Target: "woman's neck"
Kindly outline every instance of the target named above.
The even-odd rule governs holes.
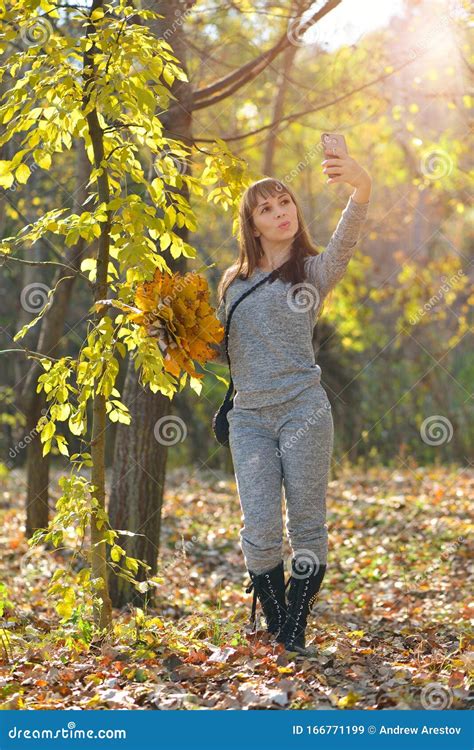
[[[261,270],[265,272],[270,272],[283,265],[290,258],[291,254],[291,250],[279,258],[272,258],[270,261],[265,255],[258,261],[257,267]]]

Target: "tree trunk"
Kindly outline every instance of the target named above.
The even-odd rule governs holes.
[[[167,455],[166,446],[160,443],[156,436],[160,434],[157,426],[158,420],[165,419],[169,413],[169,399],[145,391],[139,383],[134,367],[133,359],[129,360],[123,398],[132,415],[131,425],[118,424],[115,445],[112,487],[110,491],[109,520],[113,529],[133,531],[137,536],[125,536],[120,538],[119,542],[129,555],[147,562],[151,569],[149,575],[156,574],[158,550],[161,526],[161,514]],[[109,583],[110,594],[114,606],[121,607],[129,603],[141,607],[150,595],[138,593],[136,588],[122,577],[112,574]],[[135,577],[141,581],[146,577],[144,569],[140,566]]]
[[[292,68],[294,59],[297,49],[295,45],[290,45],[285,51],[283,55],[283,68],[280,74],[276,89],[276,93],[273,112],[272,122],[279,122],[284,113],[285,98],[288,86],[288,77]],[[263,174],[267,176],[272,176],[274,165],[275,148],[277,140],[278,130],[280,126],[278,124],[270,130],[269,136],[266,145],[263,169]]]
[[[129,360],[124,391],[124,402],[131,413],[131,424],[127,426],[119,425],[117,429],[109,507],[109,519],[113,528],[132,531],[140,535],[134,537],[124,536],[120,543],[129,556],[135,556],[151,565],[146,577],[156,574],[158,556],[166,461],[168,448],[166,439],[160,436],[173,429],[173,422],[170,417],[172,405],[168,397],[143,388],[139,383],[133,362]],[[164,135],[188,145],[192,143],[191,125],[192,89],[188,82],[176,80],[170,90],[177,99],[174,103],[172,120],[168,111],[161,118],[164,128]],[[176,24],[175,12],[177,4],[163,1],[157,3],[155,10],[166,17],[150,21],[150,28],[157,38],[164,37],[173,48],[173,53],[178,59],[182,68],[186,71],[186,46],[181,24]],[[109,579],[109,587],[114,607],[121,607],[129,603],[140,604],[152,598],[153,590],[142,596],[130,582],[111,573]],[[187,272],[186,258],[181,255],[178,259],[166,259],[172,271]],[[188,241],[188,229],[184,227],[173,229],[183,240]],[[145,577],[145,570],[140,566],[136,578],[142,581]],[[190,194],[184,185],[179,192],[188,200]],[[159,419],[164,421],[161,430],[157,424]],[[189,164],[184,167],[189,173]]]
[[[108,589],[105,531],[106,527],[101,517],[105,508],[105,439],[106,417],[106,397],[96,389],[101,378],[96,378],[92,415],[91,456],[91,482],[93,486],[93,498],[96,502],[91,509],[91,582],[94,588],[93,616],[95,625],[102,631],[110,632],[112,625],[112,606]],[[97,111],[94,107],[86,115],[93,151],[95,168],[98,172],[97,177],[97,189],[98,203],[108,205],[110,198],[108,172],[106,166],[99,173],[99,168],[104,162],[104,139]],[[109,258],[112,217],[111,209],[106,209],[106,222],[101,223],[97,257],[97,273],[94,288],[94,302],[106,298],[108,289],[107,278]],[[84,103],[84,108],[87,112],[93,87],[95,71],[93,63],[94,45],[84,55]],[[96,311],[93,317],[94,326],[98,325],[102,317],[107,315],[106,311]],[[102,5],[102,0],[93,0],[91,13]],[[94,25],[89,23],[87,35],[95,33]]]

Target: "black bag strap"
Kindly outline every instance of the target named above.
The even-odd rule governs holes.
[[[228,337],[230,324],[233,313],[238,304],[245,298],[264,283],[266,283],[275,272],[273,271],[268,274],[256,284],[252,287],[244,292],[233,304],[230,309],[228,317],[226,321],[225,338],[225,349],[229,367],[230,379],[229,387],[224,401],[230,400],[234,388],[231,370],[230,360],[228,352]]]

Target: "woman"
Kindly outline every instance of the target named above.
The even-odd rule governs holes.
[[[321,382],[321,368],[316,364],[312,342],[313,329],[325,298],[344,274],[353,253],[370,200],[371,176],[356,160],[336,149],[335,153],[326,151],[322,172],[329,176],[327,183],[345,182],[355,188],[325,251],[320,254],[311,240],[298,200],[291,189],[278,179],[264,178],[246,189],[240,204],[239,258],[224,274],[219,285],[217,315],[224,326],[232,303],[260,280],[268,279],[237,305],[229,327],[228,350],[235,390],[234,405],[229,414],[229,439],[244,524],[240,532],[241,546],[254,593],[252,616],[254,621],[257,595],[264,612],[268,631],[288,650],[311,656],[317,650],[306,646],[305,633],[308,614],[326,573],[328,540],[326,517],[326,495],[333,444],[334,428],[329,400]],[[282,484],[285,490],[286,526],[292,550],[288,597],[286,602],[283,559]]]

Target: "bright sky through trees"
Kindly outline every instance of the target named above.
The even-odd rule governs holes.
[[[354,44],[366,33],[376,28],[386,26],[392,17],[403,12],[404,4],[403,0],[394,0],[378,2],[374,0],[360,0],[356,3],[345,0],[309,30],[305,38],[308,44],[316,41],[330,52],[343,44]]]

